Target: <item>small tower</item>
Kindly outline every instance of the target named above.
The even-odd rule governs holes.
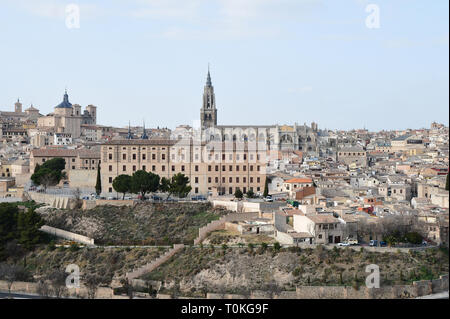
[[[146,140],[150,139],[149,138],[146,133],[145,124],[145,120],[143,123],[143,133],[141,137],[141,139]]]
[[[208,67],[208,71],[206,84],[204,88],[203,101],[203,106],[200,113],[201,121],[201,125],[202,129],[217,126],[217,111],[215,101],[214,86],[213,88],[210,74],[209,65]]]
[[[129,126],[128,130],[127,139],[131,139],[129,140],[133,139],[133,135],[131,131],[131,128],[130,123],[129,121]]]
[[[15,104],[15,113],[22,113],[22,102],[21,104],[19,98]]]
[[[93,105],[88,105],[86,108],[86,109],[90,115],[92,119],[93,124],[96,124],[97,115],[96,112],[97,107]]]

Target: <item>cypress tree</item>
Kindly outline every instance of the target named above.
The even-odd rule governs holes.
[[[446,184],[445,188],[448,192],[450,189],[450,183],[449,178],[449,174],[448,172],[446,180]]]
[[[269,183],[268,178],[267,179],[266,177],[264,190],[263,197],[267,197],[269,195],[268,184]]]
[[[100,168],[100,164],[98,164],[97,179],[95,188],[96,190],[96,194],[99,195],[100,195],[102,190],[101,181]]]

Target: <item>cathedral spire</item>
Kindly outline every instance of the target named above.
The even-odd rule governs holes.
[[[208,72],[207,77],[206,86],[211,87],[212,85],[212,83],[210,73],[210,66],[208,62]]]
[[[133,134],[131,133],[131,129],[130,120],[129,123],[128,132],[127,139],[133,139]]]
[[[143,121],[143,133],[141,137],[141,139],[148,139],[148,137],[146,133],[145,125],[145,121]]]

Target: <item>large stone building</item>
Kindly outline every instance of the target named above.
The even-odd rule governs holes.
[[[143,170],[154,173],[162,177],[170,178],[177,173],[181,173],[189,177],[192,193],[205,195],[212,194],[233,194],[237,188],[244,192],[251,190],[256,193],[263,193],[265,181],[265,151],[261,152],[245,143],[242,147],[235,142],[232,148],[225,147],[225,143],[196,143],[192,138],[178,141],[172,140],[144,139],[124,139],[110,141],[102,145],[101,150],[102,193],[107,194],[115,193],[112,186],[114,178],[122,174],[131,175],[138,170]]]
[[[54,113],[51,113],[38,119],[38,129],[46,128],[58,133],[70,133],[73,138],[79,138],[81,135],[81,126],[84,124],[96,124],[96,106],[88,105],[83,113],[81,111],[81,106],[77,104],[72,105],[69,101],[69,97],[66,90],[62,102],[54,108]]]
[[[39,117],[42,116],[39,112],[39,110],[34,107],[32,105],[24,111],[22,111],[22,104],[19,99],[18,99],[14,106],[14,112],[4,111],[0,111],[0,118],[4,121],[18,121],[23,122],[28,121],[32,121],[36,122]]]
[[[112,186],[113,179],[121,174],[131,175],[138,170],[145,170],[157,174],[161,177],[169,178],[178,173],[182,173],[189,177],[192,188],[192,194],[233,194],[238,188],[245,193],[250,190],[256,193],[263,193],[266,175],[266,164],[271,151],[291,152],[299,150],[313,153],[317,152],[317,124],[313,123],[311,127],[294,125],[242,126],[236,126],[218,125],[216,100],[209,69],[203,95],[203,105],[200,111],[200,131],[188,126],[180,126],[173,131],[170,139],[144,139],[145,131],[141,139],[135,139],[129,128],[126,138],[113,140],[103,144],[101,151],[102,182],[103,192],[107,194],[115,193]]]
[[[97,170],[100,159],[100,155],[98,150],[92,149],[76,149],[54,148],[43,148],[32,150],[30,154],[30,171],[33,173],[37,163],[41,165],[47,161],[56,158],[64,158],[66,166],[65,169],[68,173],[72,170]]]
[[[202,140],[207,141],[244,141],[253,142],[266,145],[267,150],[282,151],[288,151],[301,150],[307,153],[309,152],[314,154],[318,152],[318,124],[312,123],[310,128],[306,124],[302,125],[295,124],[293,125],[229,125],[218,125],[218,114],[215,95],[209,70],[208,69],[207,79],[203,95],[203,104],[200,113],[200,120],[202,135]],[[196,134],[190,126],[180,126],[174,131],[173,138],[182,138],[191,137]]]

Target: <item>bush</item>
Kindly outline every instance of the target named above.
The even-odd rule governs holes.
[[[405,235],[405,238],[408,243],[415,244],[421,244],[423,240],[423,237],[417,232],[410,232]]]
[[[273,246],[273,247],[275,251],[279,251],[281,248],[281,246],[279,242],[275,242]]]
[[[70,251],[73,252],[77,251],[81,248],[77,245],[79,244],[73,243],[72,243],[69,248]]]

